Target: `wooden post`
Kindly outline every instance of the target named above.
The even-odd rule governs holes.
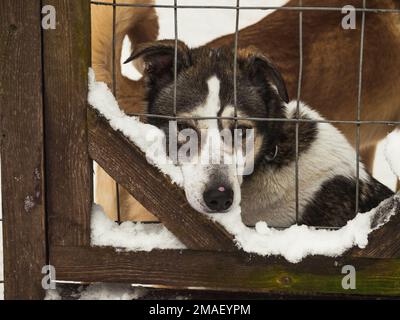
[[[47,209],[49,222],[49,240],[52,245],[89,245],[90,235],[90,213],[92,202],[92,164],[89,158],[87,147],[87,127],[86,116],[88,81],[88,69],[90,65],[90,0],[75,1],[65,0],[45,0],[43,4],[55,6],[57,17],[56,30],[44,31],[43,39],[45,100],[46,164]]]
[[[0,54],[2,66],[0,82],[1,142],[1,153],[3,214],[5,291],[5,299],[42,299],[44,294],[41,284],[42,275],[41,271],[46,262],[45,207],[44,183],[43,120],[42,81],[41,48],[41,27],[40,0],[27,1],[21,0],[1,0],[0,5]]]

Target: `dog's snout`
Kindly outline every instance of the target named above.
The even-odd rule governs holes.
[[[203,194],[204,201],[208,208],[214,212],[222,212],[226,211],[231,207],[233,203],[234,193],[232,189],[221,185],[222,186],[213,187],[206,190]]]

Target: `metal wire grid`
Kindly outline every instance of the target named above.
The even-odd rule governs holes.
[[[124,3],[121,2],[116,4],[102,1],[91,1],[91,4],[96,5],[112,6],[123,7],[145,7],[156,8],[191,9],[227,9],[238,10],[236,9],[245,10],[273,10],[296,11],[342,11],[342,7],[334,7],[312,6],[284,6],[286,7],[278,6],[241,6],[237,5],[233,6],[219,5],[177,5],[174,3],[173,5],[159,4],[144,4],[136,3],[138,4]],[[399,13],[400,11],[399,9],[373,8],[354,8],[358,12],[385,13]]]
[[[360,126],[366,124],[370,124],[394,126],[400,125],[400,121],[370,120],[361,120],[362,94],[363,61],[364,53],[365,25],[365,19],[366,13],[375,13],[400,14],[400,9],[372,8],[366,8],[366,0],[363,0],[362,8],[354,8],[355,12],[362,12],[360,44],[357,107],[357,115],[356,120],[321,120],[299,119],[299,112],[301,97],[303,66],[303,12],[312,11],[342,11],[342,7],[303,6],[302,0],[298,0],[299,2],[298,6],[240,6],[240,0],[236,0],[236,6],[216,5],[178,5],[178,1],[175,0],[173,5],[162,4],[118,3],[114,0],[113,2],[91,1],[92,5],[112,6],[113,13],[112,40],[112,91],[116,97],[116,70],[115,65],[116,61],[115,50],[116,18],[116,11],[118,7],[138,7],[167,8],[174,9],[174,39],[175,43],[174,56],[174,79],[173,102],[173,116],[143,113],[129,113],[129,115],[174,120],[174,121],[187,119],[196,120],[209,120],[213,119],[224,120],[234,120],[237,125],[238,120],[264,121],[279,122],[294,122],[296,126],[295,129],[295,146],[296,154],[295,163],[296,221],[298,224],[299,212],[299,124],[303,122],[341,124],[351,124],[356,125],[356,192],[355,197],[356,213],[358,212],[359,206],[359,192],[360,186],[359,181],[360,163]],[[248,117],[237,117],[237,59],[239,24],[239,18],[240,10],[272,10],[295,11],[299,11],[299,67],[296,106],[296,119],[276,118]],[[227,9],[236,10],[234,46],[234,68],[233,72],[234,82],[234,116],[228,117],[178,117],[176,113],[177,83],[178,17],[178,9]],[[117,206],[117,219],[120,224],[121,221],[120,203],[119,190],[119,186],[116,182]],[[314,226],[318,228],[337,229],[336,227]]]
[[[295,162],[295,198],[296,222],[298,225],[299,219],[299,128],[300,106],[301,92],[302,86],[303,64],[303,12],[299,10],[299,72],[298,77],[297,98],[296,105],[295,140],[295,149],[296,153]],[[299,6],[302,7],[302,0],[299,0]]]
[[[358,85],[357,108],[357,120],[361,119],[362,82],[363,72],[364,43],[365,33],[365,11],[363,11],[362,14],[361,30],[360,49],[359,66]],[[360,158],[360,124],[357,124],[356,129],[356,178],[357,176],[356,183],[356,197],[355,201],[356,209],[356,214],[359,210],[359,191],[360,187],[359,178],[360,166],[359,162]],[[367,7],[366,6],[366,0],[363,0],[363,8]]]
[[[114,96],[117,97],[116,92],[116,85],[117,87],[116,78],[116,65],[115,67],[116,59],[115,45],[116,23],[116,15],[117,5],[116,0],[113,0],[112,5],[113,15],[112,22],[113,20],[112,27],[112,91]],[[120,198],[120,193],[119,184],[115,182],[115,188],[117,201],[116,202],[117,218],[117,222],[121,224],[121,219]]]

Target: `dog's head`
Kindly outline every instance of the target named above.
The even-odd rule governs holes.
[[[169,146],[173,145],[175,140],[177,147],[177,162],[183,171],[185,192],[190,205],[200,212],[224,212],[238,206],[240,202],[240,188],[245,170],[248,175],[264,154],[274,153],[276,144],[273,142],[279,134],[279,129],[274,122],[243,120],[236,121],[231,117],[250,117],[271,118],[284,117],[284,103],[289,100],[284,82],[279,72],[269,59],[252,47],[237,50],[236,96],[234,94],[234,49],[226,47],[215,49],[204,47],[190,49],[182,42],[178,41],[177,54],[176,105],[174,101],[175,92],[174,75],[175,40],[163,40],[142,45],[137,48],[126,62],[141,59],[145,67],[143,72],[146,80],[147,92],[148,113],[158,115],[184,117],[176,122],[166,119],[149,117],[148,121],[165,132]],[[222,117],[219,119],[210,119],[206,117]],[[169,147],[169,155],[174,151]]]

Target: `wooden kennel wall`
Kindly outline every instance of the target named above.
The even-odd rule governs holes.
[[[213,290],[302,294],[335,294],[400,295],[400,215],[371,235],[368,247],[363,250],[353,250],[341,258],[311,257],[298,264],[292,264],[278,257],[265,258],[245,253],[236,248],[231,236],[221,227],[195,211],[187,204],[183,192],[171,184],[168,179],[147,163],[142,153],[87,105],[88,71],[90,64],[90,1],[50,0],[43,1],[1,0],[0,5],[1,34],[0,39],[2,70],[1,75],[1,145],[5,270],[5,298],[10,299],[43,299],[44,291],[41,285],[43,265],[55,265],[57,280],[91,282],[125,282],[147,285],[160,285],[173,288],[207,288]],[[111,248],[95,248],[90,246],[90,215],[92,203],[92,159],[96,161],[118,182],[155,215],[187,246],[187,250],[155,250],[151,252],[117,252]],[[52,4],[57,10],[57,30],[40,30],[40,11],[43,4]],[[340,265],[352,264],[357,269],[357,290],[346,290],[341,287],[342,276]]]

